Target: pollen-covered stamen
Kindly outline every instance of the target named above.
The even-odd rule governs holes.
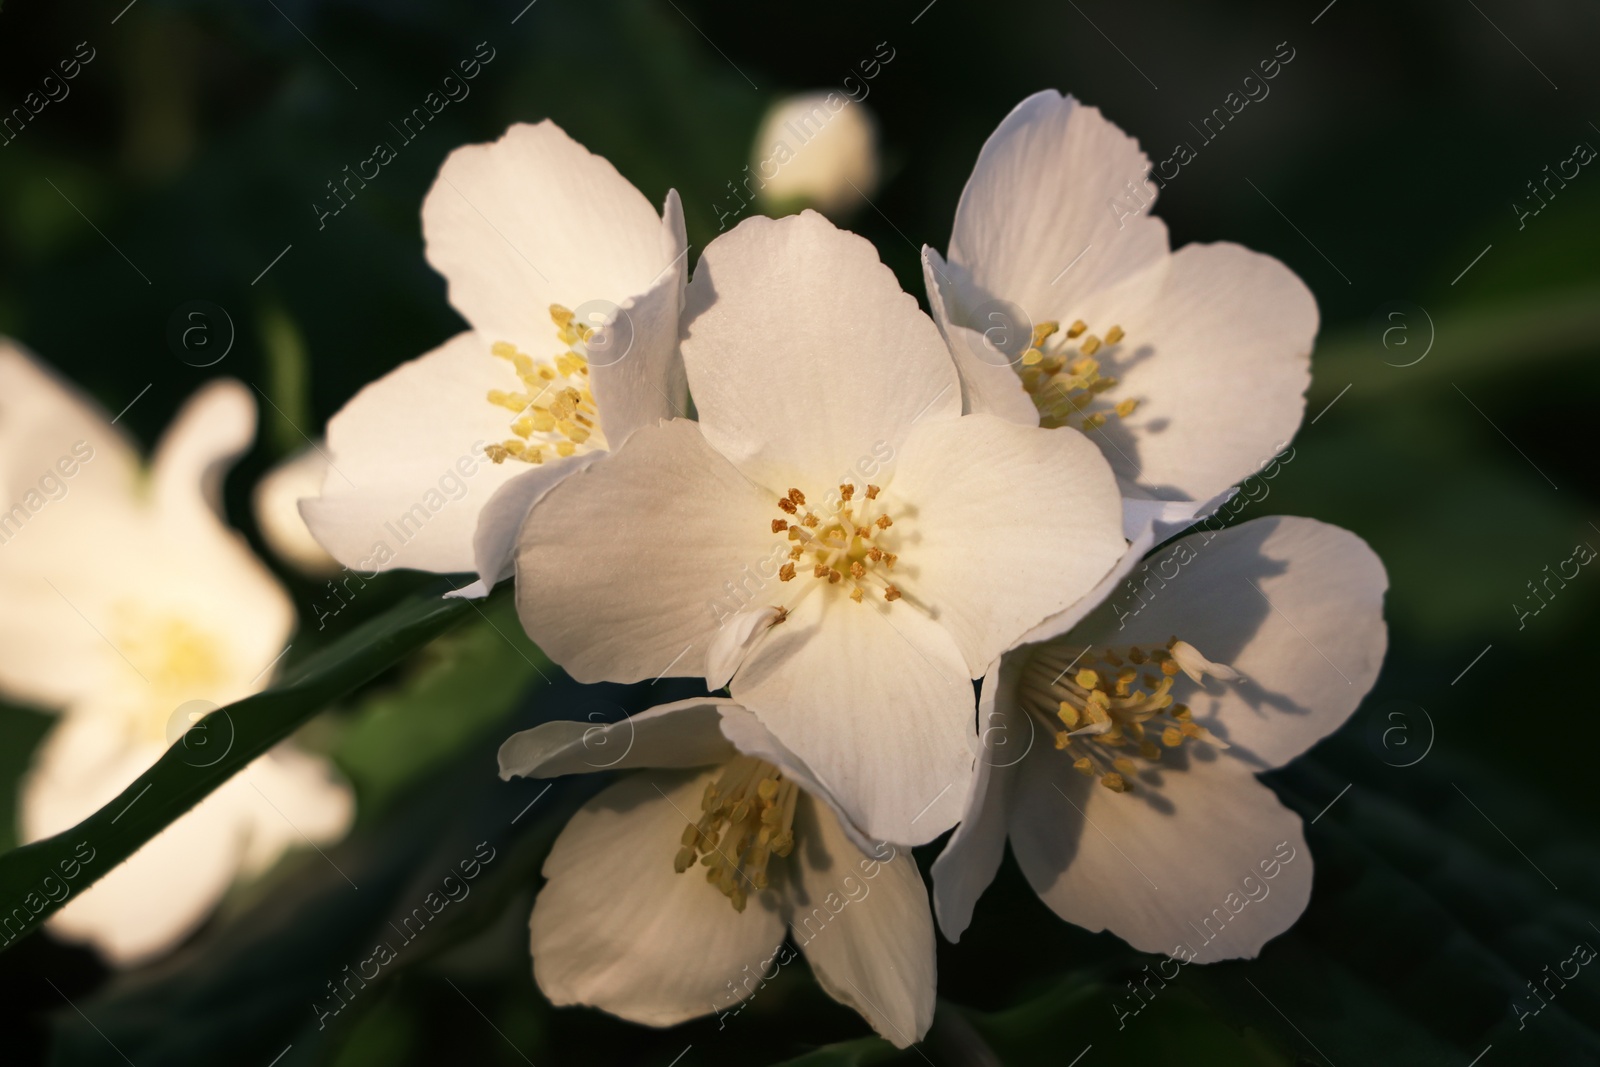
[[[1127,417],[1133,413],[1139,401],[1128,397],[1108,408],[1089,410],[1099,398],[1119,384],[1118,378],[1100,375],[1101,362],[1094,357],[1104,349],[1115,348],[1126,336],[1121,326],[1113,325],[1102,338],[1088,331],[1088,325],[1079,319],[1063,332],[1057,322],[1044,322],[1034,326],[1030,346],[1023,354],[1018,369],[1024,388],[1032,398],[1041,415],[1041,424],[1048,427],[1069,426],[1086,431],[1097,430],[1113,415]]]
[[[794,847],[793,819],[800,790],[774,765],[745,755],[730,760],[716,781],[708,783],[701,801],[702,816],[684,829],[673,866],[681,875],[697,862],[706,868],[706,879],[728,897],[736,911],[743,911],[749,893],[769,887],[767,869],[771,856],[787,857]]]
[[[837,503],[831,502],[832,516],[806,508],[806,495],[795,487],[777,500],[777,506],[788,517],[771,519],[771,531],[795,542],[788,553],[791,561],[778,569],[780,581],[789,582],[809,567],[810,574],[826,584],[846,589],[851,600],[861,604],[869,591],[892,603],[904,595],[887,577],[900,557],[886,548],[898,546],[900,532],[885,503],[879,502],[880,486],[868,485],[858,501],[853,484],[840,485]]]
[[[1191,645],[1174,637],[1165,647],[1087,650],[1058,643],[1043,644],[1033,651],[1020,679],[1020,705],[1053,735],[1055,748],[1065,752],[1079,773],[1098,778],[1103,786],[1119,793],[1130,791],[1137,768],[1134,754],[1148,762],[1159,761],[1163,748],[1177,748],[1192,738],[1220,747],[1228,747],[1193,720],[1189,708],[1173,699],[1171,692],[1177,675],[1182,672],[1198,683],[1207,675],[1230,682],[1240,679],[1233,669],[1209,661]]]
[[[505,340],[493,343],[490,353],[511,363],[522,386],[516,390],[491,389],[486,396],[490,403],[515,413],[509,426],[512,436],[486,447],[485,454],[498,465],[509,458],[539,465],[550,457],[565,457],[607,446],[599,427],[599,414],[590,386],[586,344],[595,332],[594,328],[574,320],[573,312],[559,305],[551,305],[550,313],[558,338],[568,349],[547,360],[536,360]]]

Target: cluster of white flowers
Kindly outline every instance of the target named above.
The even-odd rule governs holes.
[[[708,244],[691,274],[676,194],[659,215],[617,171],[546,121],[452,154],[423,209],[429,256],[472,329],[365,389],[329,425],[336,476],[303,509],[313,533],[343,563],[372,558],[383,527],[473,440],[497,466],[390,565],[479,572],[473,595],[514,573],[518,610],[529,636],[580,683],[700,676],[714,696],[654,708],[610,728],[623,759],[592,760],[593,726],[556,721],[511,737],[500,750],[503,777],[631,770],[585,805],[556,841],[530,923],[535,979],[554,1004],[590,1004],[638,1022],[663,1026],[727,1007],[752,991],[734,982],[793,934],[823,987],[900,1047],[920,1039],[934,1014],[934,908],[908,849],[954,831],[933,868],[933,902],[946,935],[958,938],[1010,842],[1026,878],[1063,919],[1163,952],[1192,936],[1187,921],[1285,840],[1303,848],[1299,820],[1255,779],[1338,727],[1374,681],[1385,648],[1382,565],[1357,537],[1307,519],[1262,519],[1196,540],[1194,564],[1126,630],[1100,604],[1154,546],[1207,512],[1298,429],[1318,316],[1311,293],[1282,263],[1233,244],[1192,245],[1171,253],[1163,223],[1105,206],[1149,165],[1136,143],[1090,107],[1048,91],[1024,100],[986,143],[957,209],[948,259],[924,249],[930,318],[865,241],[815,214],[746,220]],[[1258,911],[1197,954],[1204,960],[1253,955],[1305,907],[1312,864],[1297,864]]]
[[[364,388],[329,424],[326,481],[300,508],[314,539],[343,566],[477,573],[469,597],[515,575],[517,610],[530,637],[579,683],[701,677],[710,696],[658,706],[608,728],[556,721],[510,737],[499,751],[502,777],[627,771],[580,809],[553,846],[530,922],[534,976],[548,998],[662,1026],[728,1008],[753,991],[737,981],[794,937],[823,988],[901,1048],[921,1039],[934,1017],[936,924],[958,939],[1010,843],[1021,872],[1061,918],[1158,952],[1193,939],[1191,921],[1284,845],[1304,850],[1300,821],[1254,776],[1290,760],[1345,721],[1375,679],[1385,648],[1383,566],[1355,535],[1308,519],[1270,518],[1188,537],[1190,565],[1131,621],[1104,603],[1153,548],[1207,514],[1299,428],[1318,313],[1310,292],[1282,263],[1231,243],[1170,248],[1162,221],[1107,208],[1150,165],[1134,140],[1075,99],[1044,91],[1018,105],[985,144],[957,208],[948,257],[923,249],[929,316],[864,241],[815,213],[745,220],[707,245],[692,272],[677,193],[658,212],[615,168],[545,121],[451,153],[422,209],[428,256],[471,328]],[[149,564],[102,577],[61,564],[72,588],[32,587],[53,562],[103,558],[76,545],[81,523],[0,551],[0,578],[34,607],[0,645],[0,682],[11,692],[70,709],[31,777],[24,821],[33,837],[68,826],[127,782],[151,755],[103,740],[108,716],[160,747],[154,719],[203,674],[216,701],[257,689],[290,624],[282,594],[248,555],[195,494],[247,443],[254,414],[235,388],[215,387],[193,403],[156,457],[152,493],[130,498],[136,469],[120,437],[59,385],[34,386],[97,452],[71,491],[95,486],[150,527]],[[1283,866],[1272,893],[1190,959],[1251,957],[1305,908],[1313,865]],[[91,903],[199,818],[245,820],[231,784],[58,917],[89,932]],[[278,824],[251,824],[211,883],[190,872],[191,926],[237,869],[282,847]],[[339,833],[349,801],[319,766],[288,762],[273,774],[319,775],[316,835]],[[126,666],[68,613],[85,606],[139,636]],[[92,929],[128,954],[162,939],[123,916]],[[47,457],[33,444],[8,451],[3,474],[31,478]],[[910,850],[949,833],[928,890]],[[196,558],[211,559],[242,588],[195,584]],[[97,771],[67,746],[96,742],[116,768]],[[151,700],[129,701],[125,666],[146,674]],[[0,374],[39,377],[12,354]]]

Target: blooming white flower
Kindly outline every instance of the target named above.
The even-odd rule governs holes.
[[[922,1037],[933,1019],[935,989],[933,923],[922,878],[912,856],[861,838],[811,771],[746,711],[727,699],[703,699],[661,706],[606,727],[554,721],[510,737],[500,750],[500,775],[541,777],[638,767],[588,801],[559,835],[543,867],[546,880],[529,920],[535,979],[553,1005],[591,1005],[635,1022],[661,1027],[736,1008],[793,957],[783,945],[786,927],[826,992],[863,1015],[878,1033],[903,1049]]]
[[[707,246],[689,288],[683,354],[700,421],[677,420],[639,430],[623,449],[552,490],[523,525],[517,564],[518,607],[525,627],[542,649],[580,681],[634,681],[672,674],[705,676],[752,712],[816,773],[850,818],[872,837],[909,845],[929,840],[953,823],[972,768],[973,698],[971,683],[1024,631],[1079,599],[1109,570],[1124,548],[1115,480],[1096,449],[1081,434],[1025,427],[986,415],[962,416],[956,374],[938,332],[865,241],[808,212],[778,220],[752,218]]]
[[[1156,557],[1137,602],[1106,604],[1070,630],[1032,633],[985,677],[979,705],[985,745],[963,820],[933,867],[936,912],[947,937],[960,938],[979,895],[994,877],[1008,837],[1018,864],[1035,891],[1061,918],[1093,931],[1108,929],[1138,949],[1202,961],[1251,956],[1295,921],[1309,899],[1312,867],[1299,820],[1254,775],[1292,760],[1346,721],[1376,679],[1387,643],[1381,605],[1387,582],[1382,564],[1363,541],[1346,531],[1304,518],[1268,518],[1178,540]]]
[[[1046,90],[1019,103],[987,140],[959,201],[947,263],[936,251],[923,249],[928,298],[959,368],[967,412],[988,412],[1029,425],[1079,427],[1101,446],[1129,497],[1176,503],[1131,506],[1130,519],[1185,519],[1266,463],[1294,435],[1302,418],[1318,309],[1307,287],[1279,261],[1231,243],[1192,244],[1170,253],[1166,225],[1149,213],[1157,192],[1139,145],[1093,108]]]
[[[253,511],[264,541],[278,557],[306,575],[320,577],[338,571],[339,564],[312,535],[300,511],[299,501],[320,493],[328,472],[328,461],[325,452],[319,448],[309,447],[277,465],[260,479],[252,493]]]
[[[788,96],[776,102],[764,116],[756,137],[751,168],[758,180],[755,194],[765,208],[782,211],[808,206],[837,219],[859,207],[876,189],[879,167],[876,124],[864,104],[836,91],[821,91]]]
[[[67,830],[107,803],[152,765],[200,713],[265,688],[294,623],[285,593],[240,537],[219,519],[221,475],[254,438],[255,410],[249,391],[231,380],[211,383],[190,399],[166,433],[147,471],[131,443],[96,407],[9,342],[0,342],[0,502],[0,600],[0,689],[8,698],[60,712],[59,720],[40,745],[22,785],[20,831],[27,842]],[[284,744],[254,762],[87,890],[73,896],[48,924],[62,938],[93,944],[114,964],[131,965],[161,954],[197,928],[238,875],[262,871],[292,844],[333,841],[347,829],[354,808],[351,793],[325,763]],[[215,763],[230,741],[222,726],[193,749],[195,759]]]
[[[448,157],[422,208],[428,260],[449,282],[449,297],[472,328],[365,387],[327,425],[331,465],[320,497],[301,504],[312,533],[342,564],[368,572],[401,567],[440,572],[478,571],[480,593],[508,574],[515,533],[528,508],[547,488],[624,442],[636,428],[682,412],[685,394],[677,341],[687,247],[679,198],[669,191],[662,215],[608,163],[547,122],[515,125],[496,143],[459,148]]]

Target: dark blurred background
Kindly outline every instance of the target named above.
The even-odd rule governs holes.
[[[1583,143],[1600,148],[1600,8],[1578,0],[1240,3],[737,3],[702,0],[427,2],[416,0],[106,0],[72,5],[10,0],[0,10],[0,109],[9,111],[65,60],[90,56],[69,88],[0,146],[0,332],[18,338],[114,411],[148,445],[199,383],[220,372],[252,383],[266,398],[258,447],[229,477],[230,515],[256,542],[248,492],[259,475],[303,445],[357,388],[461,328],[422,252],[418,209],[440,163],[454,146],[497,138],[511,122],[552,117],[659,203],[670,186],[682,193],[694,256],[711,239],[765,108],[786,92],[833,88],[885,43],[893,52],[864,99],[879,125],[885,176],[872,202],[849,220],[920,297],[919,246],[946,247],[959,190],[986,135],[1024,95],[1053,86],[1098,106],[1161,160],[1266,57],[1293,50],[1271,87],[1186,165],[1158,202],[1175,243],[1232,239],[1281,258],[1316,292],[1324,320],[1295,456],[1244,515],[1305,514],[1349,527],[1370,541],[1390,568],[1391,653],[1378,687],[1348,727],[1269,781],[1308,820],[1339,798],[1309,832],[1319,871],[1309,912],[1256,961],[1189,969],[1137,1018],[1118,1023],[1115,999],[1153,958],[1058,923],[1028,891],[1010,860],[960,946],[941,945],[940,1019],[922,1047],[898,1056],[792,967],[736,1018],[650,1032],[583,1009],[551,1010],[531,982],[524,925],[544,847],[595,783],[561,783],[529,818],[508,823],[540,787],[494,779],[492,750],[506,732],[546,717],[614,716],[662,699],[664,687],[582,691],[537,657],[502,604],[308,726],[304,740],[334,754],[356,783],[363,807],[355,834],[331,853],[363,888],[355,894],[314,857],[297,856],[245,889],[175,957],[142,973],[112,977],[86,953],[35,935],[0,958],[6,1062],[319,1064],[816,1062],[1287,1064],[1600,1063],[1600,979],[1585,972],[1520,1028],[1513,1000],[1583,939],[1600,945],[1592,688],[1600,573],[1584,570],[1532,618],[1528,587],[1585,542],[1600,547],[1595,403],[1600,390],[1600,168],[1531,191]],[[310,1005],[381,927],[484,839],[508,855],[460,913],[360,1000],[320,1029]],[[341,213],[320,223],[314,203],[484,41],[495,58]],[[25,708],[0,710],[0,846],[12,845],[14,782],[50,720]],[[224,308],[234,340],[224,361],[201,370],[168,340],[174,315],[193,300]],[[395,575],[317,633],[318,583],[283,572],[306,622],[294,656],[418,584]]]

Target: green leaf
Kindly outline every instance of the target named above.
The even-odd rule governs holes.
[[[555,668],[525,636],[517,620],[513,601],[505,596],[486,608],[483,616],[432,643],[425,652],[425,661],[400,685],[375,692],[355,709],[354,719],[342,729],[331,753],[357,789],[359,817],[365,822],[389,806],[401,790],[452,758],[504,718],[535,681],[547,681]]]
[[[0,855],[0,918],[8,946],[55,912],[68,897],[51,900],[45,878],[80,893],[232,776],[331,703],[372,678],[474,611],[471,602],[443,599],[437,590],[421,593],[307,658],[272,688],[211,713],[194,725],[150,768],[108,804],[71,830]]]

